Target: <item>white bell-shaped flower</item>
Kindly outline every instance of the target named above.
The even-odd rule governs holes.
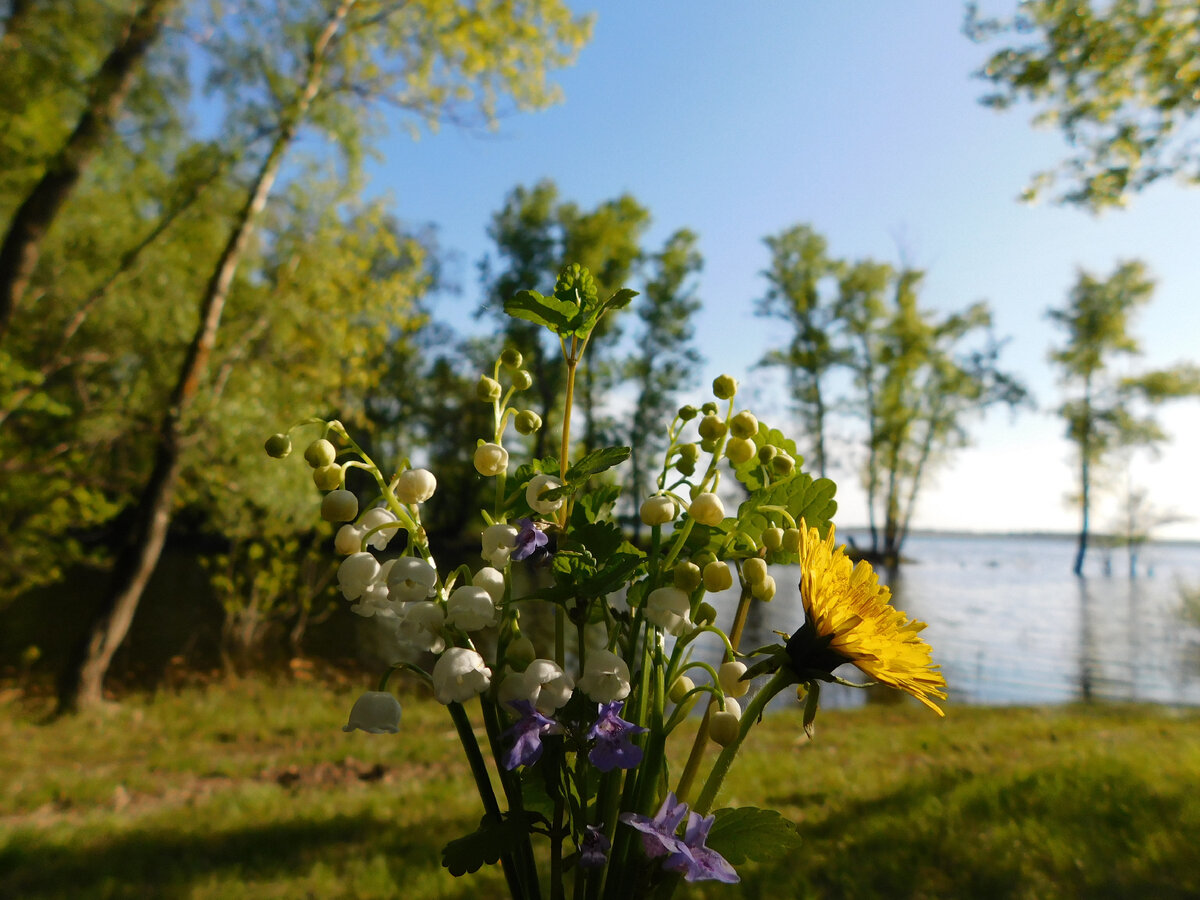
[[[436,591],[437,573],[430,563],[420,557],[402,557],[395,560],[387,576],[387,586],[390,598],[397,602],[410,602],[424,600],[434,595]]]
[[[491,566],[485,566],[475,573],[472,579],[472,585],[485,589],[491,597],[494,603],[498,604],[502,602],[505,590],[505,583],[503,573]]]
[[[474,455],[474,464],[477,471],[487,477],[493,477],[507,470],[509,459],[508,451],[497,443],[484,443],[477,448]]]
[[[488,591],[484,588],[471,585],[464,585],[455,589],[450,595],[447,601],[447,622],[453,626],[469,632],[496,625],[499,620],[499,613]]]
[[[703,525],[716,526],[722,522],[725,516],[723,503],[715,493],[705,492],[697,495],[693,500],[689,509],[689,513],[696,522]]]
[[[435,476],[428,470],[421,468],[405,471],[398,476],[396,484],[396,495],[400,502],[407,504],[420,504],[430,499],[434,494],[437,484]]]
[[[374,616],[391,617],[396,615],[395,605],[390,601],[385,584],[381,581],[376,581],[369,585],[351,606],[351,611],[358,615],[369,618]]]
[[[749,690],[750,684],[749,680],[741,680],[748,667],[742,662],[734,660],[723,663],[718,670],[720,686],[727,698],[735,698],[744,696]]]
[[[346,558],[338,568],[338,582],[344,596],[349,600],[354,600],[361,596],[372,583],[380,572],[380,565],[373,555],[367,552],[356,552]]]
[[[397,518],[393,512],[385,507],[375,507],[364,513],[358,524],[364,534],[380,526],[397,522]],[[378,550],[384,550],[391,538],[399,529],[393,525],[374,532],[368,540],[368,546]]]
[[[574,679],[553,661],[548,659],[535,659],[529,665],[523,674],[527,693],[524,699],[528,699],[541,714],[550,715],[569,700],[574,688]]]
[[[542,515],[548,515],[556,511],[563,504],[563,498],[551,500],[540,500],[542,494],[561,486],[561,482],[557,479],[544,474],[534,475],[526,489],[526,499],[528,504],[533,511]]]
[[[504,524],[495,524],[485,529],[482,535],[482,551],[481,556],[494,568],[501,569],[508,563],[510,554],[515,547],[518,534],[518,529],[513,526]]]
[[[353,524],[345,524],[338,531],[335,537],[335,551],[346,556],[362,551],[361,543],[364,530]]]
[[[672,635],[679,636],[691,630],[692,624],[690,617],[690,602],[687,594],[675,587],[663,587],[650,592],[645,604],[645,616],[648,621],[663,628]]]
[[[353,705],[347,724],[343,726],[343,731],[348,732],[359,730],[373,734],[398,733],[401,714],[401,705],[392,693],[385,691],[369,691],[362,694]]]
[[[578,685],[589,698],[599,703],[609,703],[626,698],[630,691],[630,673],[627,665],[621,657],[609,650],[591,650],[587,655],[583,674],[579,681]]]
[[[435,665],[432,674],[436,699],[441,703],[464,702],[486,691],[490,685],[492,671],[485,665],[482,655],[473,650],[457,647],[450,647],[444,652]]]
[[[419,653],[423,652],[440,653],[445,647],[445,641],[442,634],[445,618],[444,610],[434,601],[415,601],[403,605],[397,632],[397,640],[402,646]]]

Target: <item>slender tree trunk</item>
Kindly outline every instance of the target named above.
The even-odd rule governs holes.
[[[82,174],[112,130],[113,123],[132,85],[137,68],[160,32],[166,13],[175,0],[143,0],[121,38],[92,80],[88,102],[74,129],[47,167],[43,175],[14,213],[0,248],[0,340],[6,334],[14,311],[28,288],[44,239],[58,212],[70,195]]]
[[[1081,525],[1077,551],[1072,571],[1074,575],[1081,576],[1088,543],[1090,508],[1090,467],[1092,422],[1091,399],[1091,379],[1090,374],[1085,381],[1084,405],[1082,426],[1080,433],[1081,481]]]
[[[156,566],[165,541],[180,468],[181,426],[197,395],[211,355],[224,306],[236,271],[275,181],[284,156],[321,85],[326,50],[356,0],[343,0],[313,45],[304,89],[288,114],[240,212],[203,297],[198,328],[189,347],[166,413],[160,425],[154,467],[141,498],[130,544],[114,568],[112,587],[82,650],[68,664],[59,687],[59,711],[100,705],[103,681],[116,650],[125,637],[146,586]]]

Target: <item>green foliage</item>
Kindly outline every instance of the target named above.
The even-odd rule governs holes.
[[[1200,24],[1193,3],[1182,0],[1034,0],[1021,3],[1015,17],[1005,20],[980,18],[976,3],[969,4],[966,29],[977,41],[1002,39],[1010,44],[995,51],[977,74],[996,88],[981,101],[1001,111],[1025,100],[1036,107],[1035,124],[1058,128],[1075,153],[1055,171],[1040,174],[1025,194],[1030,200],[1052,185],[1062,188],[1057,199],[1094,210],[1125,204],[1129,196],[1165,176],[1176,174],[1191,182],[1200,177],[1200,155],[1187,135],[1200,105],[1200,67],[1194,51],[1200,39]]]
[[[801,851],[803,844],[795,824],[785,818],[776,811],[751,807],[718,809],[714,812],[715,820],[705,843],[735,865],[748,861],[767,861]]]
[[[482,866],[495,864],[504,856],[518,850],[527,833],[532,817],[520,814],[508,814],[498,821],[489,817],[483,819],[478,830],[448,843],[442,850],[442,864],[452,875],[459,876],[478,871]]]
[[[1066,436],[1078,450],[1078,491],[1075,497],[1081,512],[1080,540],[1074,568],[1080,575],[1087,546],[1094,489],[1108,463],[1139,448],[1153,449],[1169,438],[1150,410],[1168,400],[1200,396],[1200,370],[1190,363],[1134,375],[1117,376],[1110,368],[1119,357],[1137,357],[1141,345],[1128,329],[1137,311],[1151,301],[1155,283],[1139,260],[1120,263],[1106,280],[1081,270],[1064,307],[1048,310],[1047,318],[1066,331],[1066,343],[1051,351],[1048,358],[1062,369],[1062,381],[1068,395],[1057,411],[1066,423]]]

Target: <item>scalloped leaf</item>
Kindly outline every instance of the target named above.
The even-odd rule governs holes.
[[[571,333],[574,329],[581,311],[577,304],[554,296],[545,296],[533,290],[524,290],[519,292],[505,302],[504,309],[508,315],[541,325],[560,335]]]
[[[760,545],[763,530],[773,524],[778,524],[779,515],[758,511],[761,506],[779,506],[785,508],[797,523],[803,518],[810,527],[816,527],[822,534],[827,533],[828,525],[837,508],[837,502],[833,499],[836,492],[836,484],[828,478],[813,479],[811,475],[801,472],[786,480],[757,491],[739,507],[738,516],[740,523],[739,530]]]
[[[804,457],[798,451],[794,441],[775,428],[771,428],[760,421],[758,433],[752,437],[756,450],[766,445],[772,445],[783,450],[794,458],[797,469],[801,468]],[[753,456],[747,461],[733,468],[735,475],[751,492],[761,489],[765,483],[762,464],[758,461],[757,456]]]
[[[735,865],[750,861],[766,861],[799,851],[803,845],[794,823],[775,811],[751,807],[720,809],[714,812],[715,820],[705,845],[721,854],[729,863]]]
[[[476,871],[484,865],[496,864],[505,854],[517,850],[529,829],[530,816],[517,814],[498,820],[485,816],[478,830],[448,843],[442,850],[442,864],[455,877]]]
[[[573,482],[584,480],[622,463],[631,456],[631,448],[627,446],[601,448],[587,454],[569,467],[566,473],[566,481]]]

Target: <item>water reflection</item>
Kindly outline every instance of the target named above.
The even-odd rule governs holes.
[[[1142,551],[1144,571],[1154,570],[1155,577],[1103,576],[1101,559],[1082,579],[1070,575],[1071,541],[1049,538],[914,537],[907,551],[916,559],[898,572],[880,571],[881,580],[891,586],[896,607],[929,625],[925,634],[949,683],[952,702],[990,705],[1055,703],[1098,699],[1200,705],[1200,621],[1189,620],[1182,611],[1190,608],[1181,584],[1197,584],[1196,608],[1200,619],[1200,545],[1150,545]],[[803,620],[796,570],[774,572],[779,590],[773,603],[753,605],[741,648],[748,649],[780,641],[774,631],[794,632]],[[824,707],[855,706],[867,702],[868,693],[833,685],[821,695]],[[718,610],[731,616],[737,597],[732,590],[716,599]],[[859,674],[851,667],[838,673],[854,681]]]

